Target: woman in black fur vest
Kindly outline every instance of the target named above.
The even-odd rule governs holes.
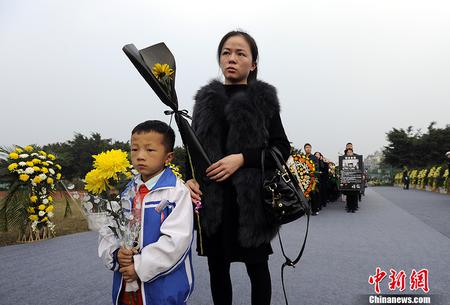
[[[256,79],[257,71],[258,50],[254,39],[245,32],[231,31],[223,37],[218,47],[217,53],[219,64],[225,79],[224,84],[215,80],[199,90],[195,97],[192,127],[213,163],[206,172],[212,183],[203,183],[190,179],[186,183],[191,192],[193,201],[201,200],[203,205],[200,211],[200,227],[197,231],[197,250],[199,254],[208,258],[212,296],[215,305],[232,305],[232,288],[230,276],[230,262],[245,262],[252,288],[251,297],[253,305],[271,304],[271,283],[267,257],[273,252],[270,243],[279,228],[274,221],[265,213],[261,197],[261,152],[264,147],[276,146],[287,160],[290,150],[290,144],[287,138],[279,115],[280,109],[275,87]]]

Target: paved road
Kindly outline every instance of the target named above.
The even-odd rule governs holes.
[[[434,300],[441,304],[450,304],[450,240],[450,196],[418,191],[406,191],[396,188],[368,188],[359,212],[353,214],[345,213],[342,202],[332,203],[317,216],[312,218],[308,243],[303,259],[297,268],[286,270],[287,290],[291,305],[365,304],[363,295],[373,294],[373,287],[366,282],[378,266],[387,272],[391,268],[405,270],[408,277],[413,269],[429,268],[429,284]],[[26,305],[51,304],[57,305],[84,304],[110,304],[111,274],[105,270],[96,255],[97,237],[92,231],[31,244],[17,245],[0,248],[0,304],[22,304]],[[212,304],[209,289],[208,273],[205,259],[194,255],[194,265],[196,273],[196,288],[189,304],[200,305]],[[250,286],[243,264],[233,264],[232,272],[235,305],[250,304]],[[270,260],[273,283],[272,305],[283,304],[279,270],[282,261],[277,242],[273,241],[274,253]],[[288,252],[294,253],[304,231],[304,221],[284,226],[283,234]],[[387,279],[381,285],[382,292],[387,294]]]

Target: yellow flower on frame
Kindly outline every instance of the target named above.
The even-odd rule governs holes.
[[[35,165],[38,164],[42,163],[40,162],[42,161],[36,158],[35,157],[32,161]]]
[[[38,206],[38,208],[41,212],[42,211],[46,209],[46,205],[42,204]]]
[[[35,172],[39,172],[40,170],[40,168],[36,166],[33,166],[33,168]]]
[[[47,222],[48,221],[48,217],[46,216],[40,221],[43,222]]]
[[[48,213],[51,212],[54,210],[54,206],[53,205],[51,205],[49,206],[44,210]]]
[[[51,160],[55,160],[57,158],[52,154],[48,154],[48,158]]]
[[[48,196],[47,198],[49,202],[53,202],[53,200],[52,196]]]
[[[18,153],[14,152],[11,152],[8,156],[10,157],[8,158],[14,159],[18,159],[19,157]]]
[[[16,163],[12,163],[8,166],[8,170],[11,171],[15,170],[18,166],[18,164]]]
[[[155,77],[159,80],[160,80],[164,77],[167,76],[171,79],[173,79],[174,70],[170,68],[171,67],[167,64],[162,64],[156,63],[153,67],[152,72]]]
[[[31,221],[35,221],[38,220],[38,216],[36,215],[31,215],[28,217]]]
[[[39,176],[35,176],[33,179],[33,182],[37,184],[39,184],[42,180]]]
[[[53,184],[54,180],[53,182],[53,178],[47,178],[47,184]]]
[[[24,147],[25,151],[29,152],[33,151],[33,147],[29,145]]]
[[[38,199],[39,198],[35,195],[34,195],[30,197],[30,201],[34,203],[36,203]]]
[[[42,164],[43,166],[48,167],[49,165],[49,163],[45,161],[43,161]]]
[[[29,179],[29,175],[25,174],[21,174],[19,177],[19,181],[20,180],[24,182],[28,181]]]
[[[60,170],[62,169],[61,165],[57,164],[54,166]]]
[[[35,213],[35,209],[32,207],[28,207],[27,210],[27,212],[31,214]]]
[[[24,151],[20,148],[16,148],[15,151],[16,153],[20,154]]]
[[[49,172],[48,169],[49,168],[43,167],[41,169],[42,173],[46,174],[47,173]]]
[[[56,178],[58,180],[62,179],[61,178],[61,173],[57,173]]]
[[[26,163],[28,167],[33,167],[34,165],[35,164],[31,161],[27,161]]]
[[[43,156],[47,156],[47,153],[41,150],[40,152],[39,150],[39,154],[41,154]]]

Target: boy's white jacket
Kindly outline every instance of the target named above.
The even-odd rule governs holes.
[[[193,275],[191,255],[191,248],[193,237],[193,211],[190,193],[181,180],[177,179],[170,169],[166,168],[154,186],[143,200],[140,239],[140,254],[134,255],[134,264],[136,272],[141,282],[141,288],[144,304],[148,305],[169,304],[185,304],[193,289]],[[114,271],[113,288],[113,304],[120,304],[119,295],[122,288],[122,277],[117,259],[117,252],[120,246],[112,231],[107,227],[103,227],[100,231],[98,254],[108,268]],[[138,176],[128,184],[127,189],[131,187],[137,192],[138,188],[142,182]]]

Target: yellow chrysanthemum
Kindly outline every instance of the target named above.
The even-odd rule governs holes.
[[[8,156],[10,157],[8,158],[14,159],[18,159],[19,157],[18,153],[14,152],[11,152]]]
[[[48,196],[47,198],[49,202],[53,202],[53,200],[52,196]]]
[[[34,165],[42,163],[41,162],[41,160],[36,158],[35,158],[31,161],[35,164]]]
[[[34,203],[36,203],[38,199],[39,198],[35,195],[34,195],[30,197],[30,201]]]
[[[26,163],[28,167],[33,167],[34,165],[35,164],[31,161],[27,161]]]
[[[35,172],[39,172],[40,170],[40,168],[36,166],[31,167],[33,168]]]
[[[47,213],[52,212],[54,208],[54,207],[55,206],[52,205],[48,206],[45,210]]]
[[[20,154],[24,151],[20,148],[16,148],[15,151],[16,153]]]
[[[174,70],[170,68],[171,67],[167,64],[160,64],[158,63],[154,65],[152,71],[153,75],[159,80],[166,76],[167,76],[171,79],[173,79]]]
[[[49,168],[43,167],[41,168],[41,172],[45,174],[49,172],[48,169]]]
[[[85,179],[86,182],[85,189],[94,194],[99,194],[104,191],[106,190],[106,180],[98,169],[95,169],[90,171],[90,172],[86,174]]]
[[[32,207],[28,207],[27,210],[27,212],[31,214],[35,213],[35,209]]]
[[[54,166],[60,170],[63,168],[58,164],[57,164]]]
[[[25,174],[21,174],[19,177],[20,180],[24,182],[28,181],[29,179],[29,175]]]
[[[47,153],[43,151],[39,151],[39,155],[40,154],[43,156],[47,156]]]
[[[28,217],[31,221],[35,221],[38,220],[38,216],[36,215],[31,215]]]
[[[49,165],[49,163],[45,161],[43,163],[42,161],[42,166],[48,167]]]
[[[115,150],[113,149],[106,152],[103,152],[97,155],[94,155],[93,158],[95,159],[94,164],[94,168],[98,170],[100,175],[105,179],[113,178],[118,181],[117,173],[126,173],[131,164],[128,160],[128,154],[121,150]]]
[[[38,206],[38,208],[41,212],[42,211],[46,209],[46,205],[42,204]]]
[[[53,184],[54,181],[53,178],[47,178],[47,184]]]
[[[12,163],[8,166],[8,170],[11,171],[15,170],[18,166],[18,164],[16,163]]]
[[[29,145],[24,147],[25,151],[29,152],[33,151],[33,147]]]
[[[62,179],[61,178],[61,173],[57,173],[56,178],[58,180]]]
[[[48,221],[48,217],[46,216],[40,221],[43,222],[47,222]]]
[[[52,154],[48,154],[47,158],[48,157],[50,160],[54,160],[57,158]]]
[[[42,180],[39,176],[35,176],[33,179],[33,182],[37,184],[39,184]]]

